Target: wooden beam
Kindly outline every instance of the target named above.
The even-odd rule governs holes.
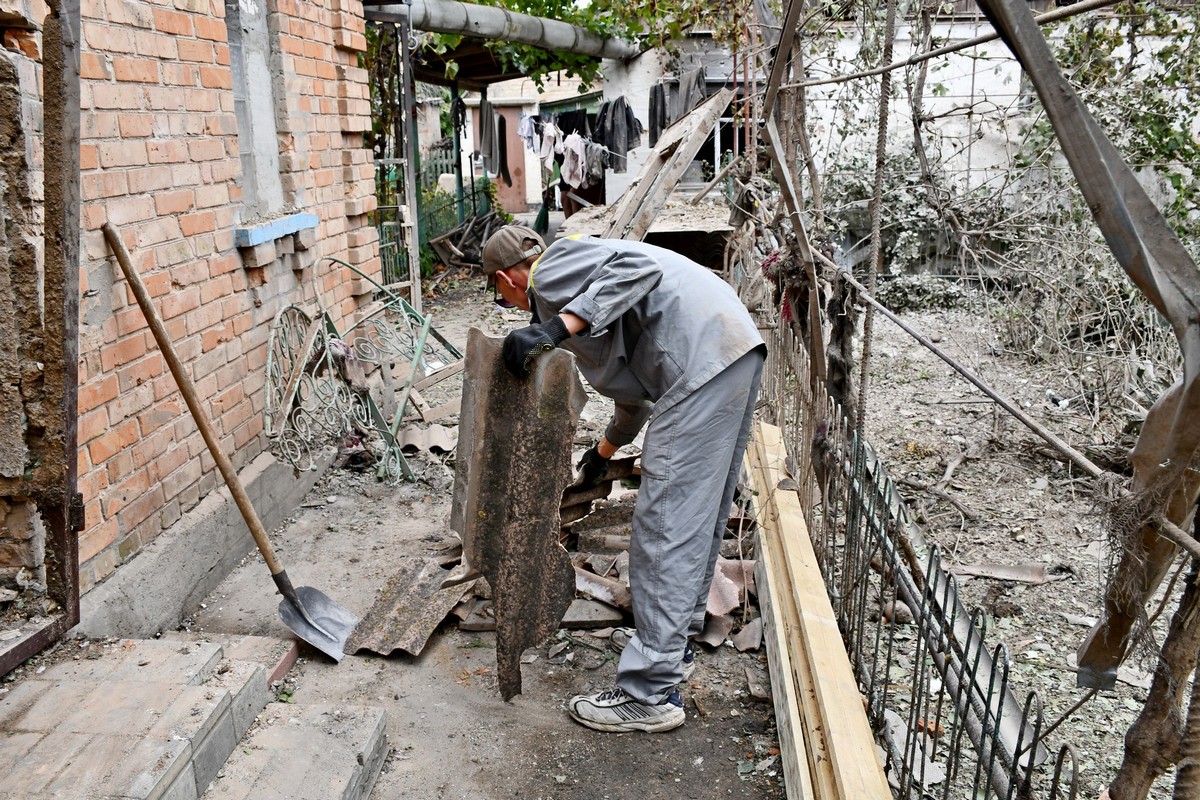
[[[732,89],[721,89],[666,131],[617,205],[613,220],[602,238],[643,239],[654,218],[662,208],[689,164],[695,156],[733,97]]]
[[[769,584],[771,600],[783,608],[790,604],[796,615],[796,635],[788,637],[789,651],[800,686],[800,702],[806,716],[796,723],[806,731],[819,731],[824,735],[827,761],[818,760],[811,778],[821,798],[890,799],[890,790],[878,757],[863,703],[811,543],[798,496],[794,490],[778,489],[780,481],[787,476],[783,437],[779,427],[758,423],[748,453],[760,511],[759,520],[764,552],[777,546],[767,557],[778,556],[783,569],[775,571],[781,585]],[[806,693],[813,693],[806,703]]]

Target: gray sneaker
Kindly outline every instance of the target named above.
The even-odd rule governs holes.
[[[620,627],[614,629],[609,639],[609,648],[617,653],[621,653],[637,631],[633,627]],[[683,680],[690,680],[695,671],[695,651],[690,639],[686,644],[682,661],[683,673]]]
[[[574,696],[567,705],[569,715],[576,721],[595,730],[607,732],[662,732],[674,729],[684,723],[686,716],[678,690],[673,690],[660,704],[652,705],[633,699],[618,687],[591,695]]]

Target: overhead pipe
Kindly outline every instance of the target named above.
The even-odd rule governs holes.
[[[500,40],[540,47],[549,50],[617,60],[627,60],[643,52],[637,46],[617,38],[603,38],[579,26],[557,20],[523,14],[496,7],[476,5],[450,0],[412,0],[412,3],[389,3],[364,2],[366,20],[381,22],[398,22],[407,18],[413,30],[462,35],[492,40]]]

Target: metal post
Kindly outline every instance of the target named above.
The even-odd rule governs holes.
[[[405,131],[405,164],[404,168],[405,198],[408,214],[402,225],[406,233],[409,268],[410,303],[419,313],[421,309],[420,226],[419,194],[416,184],[418,149],[414,96],[415,92],[412,76],[411,52],[409,47],[410,25],[407,16],[398,25],[401,39],[403,74],[402,78],[404,115],[408,124]]]
[[[453,145],[452,150],[453,156],[456,193],[456,200],[457,222],[461,225],[465,220],[464,184],[461,160],[462,155],[461,146],[462,131],[458,125],[458,118],[455,110],[460,100],[457,81],[453,81],[451,88],[451,118],[453,138]]]

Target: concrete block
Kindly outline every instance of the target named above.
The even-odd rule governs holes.
[[[202,794],[212,780],[221,769],[241,738],[235,730],[233,709],[231,703],[217,714],[203,737],[193,741],[192,764],[195,791]]]
[[[231,710],[234,732],[237,739],[241,739],[255,719],[272,699],[267,680],[267,670],[260,664],[243,661],[229,661],[223,667],[224,671],[214,677],[207,685],[211,689],[223,688],[230,693],[231,701]]]
[[[118,762],[109,765],[111,774],[95,789],[94,796],[127,798],[131,800],[159,800],[170,791],[179,791],[173,787],[182,780],[185,786],[190,783],[195,793],[195,782],[191,772],[192,746],[190,740],[183,738],[174,738],[156,733],[136,741]]]
[[[147,800],[197,800],[204,792],[198,788],[198,784],[193,773],[193,763],[188,763],[182,771],[170,785],[160,794],[155,794],[147,798]]]
[[[271,704],[242,748],[237,749],[226,764],[223,773],[208,788],[205,800],[360,800],[368,799],[387,752],[385,727],[386,715],[382,708],[344,706]]]
[[[105,678],[111,681],[141,681],[150,678],[157,682],[200,685],[208,679],[223,657],[220,645],[214,643],[198,642],[189,643],[166,640],[126,640],[118,647],[121,652],[119,663]]]
[[[127,734],[138,736],[146,734],[160,722],[160,716],[169,713],[171,708],[185,692],[186,687],[164,683],[116,683],[94,684],[92,693],[80,704],[73,706],[71,714],[58,726],[58,730],[78,733],[118,735]]]
[[[240,248],[239,251],[245,268],[264,268],[277,259],[277,253],[274,241],[267,241],[251,247]]]
[[[305,251],[313,248],[317,242],[317,232],[315,228],[305,228],[294,233],[295,245],[295,250],[300,251]]]
[[[43,792],[56,776],[63,772],[93,744],[94,737],[87,734],[57,732],[43,738],[27,752],[18,769],[5,776],[4,783],[5,796],[15,798],[33,797]]]
[[[228,574],[253,547],[252,537],[226,488],[211,492],[176,524],[158,536],[131,561],[81,598],[81,620],[73,632],[95,638],[112,635],[146,637],[177,627]],[[296,473],[291,466],[264,452],[240,472],[242,480],[264,525],[269,531],[282,522],[321,477],[336,454],[331,447],[311,471]]]

